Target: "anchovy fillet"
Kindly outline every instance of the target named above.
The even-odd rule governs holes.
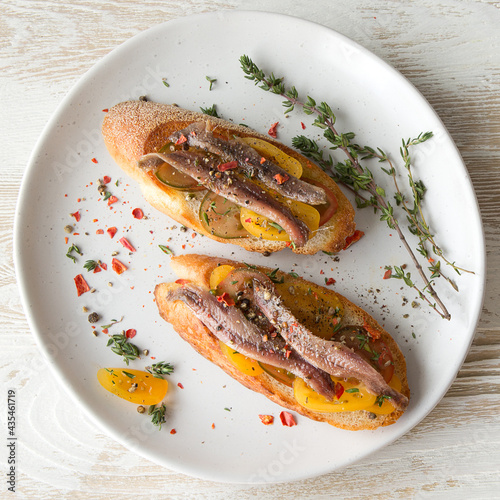
[[[408,405],[408,398],[389,386],[380,374],[364,359],[339,342],[325,340],[315,335],[299,322],[291,312],[284,304],[270,281],[254,279],[254,295],[255,301],[263,313],[278,330],[281,335],[302,357],[313,365],[336,377],[343,378],[353,377],[364,383],[368,391],[379,396],[386,396],[396,408],[403,409]]]
[[[285,341],[278,336],[274,338],[265,339],[259,329],[247,319],[239,308],[226,305],[206,290],[193,284],[189,283],[169,292],[165,298],[170,301],[180,300],[186,304],[197,318],[207,327],[214,336],[227,345],[233,345],[238,352],[253,359],[288,371],[306,380],[313,389],[331,401],[335,395],[333,383],[329,375],[308,362],[292,349],[288,348]]]
[[[151,153],[142,157],[139,164],[142,168],[153,168],[163,162],[167,162],[181,172],[190,176],[208,189],[243,207],[247,208],[274,221],[283,228],[297,247],[302,247],[307,243],[310,231],[308,227],[304,222],[293,215],[289,208],[280,203],[267,192],[246,178],[238,175],[232,170],[219,171],[220,162],[214,157],[207,156],[201,152],[191,151],[176,151],[166,155],[159,153]]]
[[[175,143],[184,137],[186,144],[223,157],[225,161],[237,161],[238,165],[243,172],[249,176],[255,176],[267,186],[285,197],[312,205],[319,205],[327,202],[326,193],[322,188],[315,186],[290,175],[283,169],[269,160],[265,159],[252,147],[238,140],[225,140],[217,137],[208,130],[206,122],[195,122],[186,128],[171,135],[168,140]]]

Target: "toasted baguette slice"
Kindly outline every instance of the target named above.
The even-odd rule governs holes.
[[[314,420],[326,422],[334,426],[348,430],[357,430],[374,429],[392,424],[404,413],[400,409],[385,415],[379,415],[363,410],[325,413],[307,409],[299,405],[293,396],[293,390],[264,372],[256,376],[249,376],[238,370],[222,352],[217,338],[198,320],[187,306],[181,301],[172,302],[165,299],[167,293],[181,285],[174,283],[162,283],[155,288],[155,298],[161,317],[172,325],[179,335],[196,349],[200,354],[220,367],[231,376],[250,389],[260,393],[279,405],[301,414]],[[402,384],[401,393],[409,398],[409,390],[406,373],[406,363],[403,355],[393,338],[367,313],[340,295],[301,278],[278,272],[276,277],[286,276],[287,283],[298,285],[307,283],[313,294],[320,292],[329,294],[333,300],[339,299],[344,309],[344,325],[364,325],[379,332],[381,337],[392,353],[395,369],[394,373],[400,378]],[[170,264],[179,277],[208,289],[212,272],[217,266],[227,264],[238,268],[243,265],[230,260],[193,254],[173,257]],[[270,272],[269,268],[257,268],[264,272]]]
[[[345,247],[347,238],[353,234],[355,229],[354,211],[350,203],[333,180],[317,166],[295,151],[269,137],[242,126],[201,113],[188,111],[172,105],[141,101],[128,101],[116,105],[109,110],[103,122],[102,131],[105,143],[109,152],[118,165],[131,177],[138,182],[145,198],[152,206],[179,222],[219,242],[236,244],[248,250],[262,253],[279,251],[288,246],[287,242],[266,240],[251,236],[247,238],[225,239],[213,235],[206,231],[199,219],[199,209],[205,191],[197,192],[186,198],[186,192],[173,189],[167,186],[161,186],[138,167],[137,162],[145,154],[157,151],[166,144],[168,137],[173,133],[183,129],[192,123],[201,121],[210,123],[212,129],[216,127],[242,137],[257,137],[278,147],[286,154],[300,161],[305,167],[307,177],[328,187],[336,196],[338,203],[337,211],[328,222],[321,227],[305,246],[293,250],[298,254],[313,254],[319,251],[338,252]]]

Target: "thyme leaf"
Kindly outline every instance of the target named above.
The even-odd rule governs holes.
[[[219,116],[216,109],[216,105],[214,103],[211,107],[207,107],[207,108],[200,107],[201,112],[205,114],[211,116],[216,117],[218,118]]]
[[[160,429],[157,430],[161,430],[162,424],[166,422],[165,414],[166,412],[166,407],[164,403],[161,403],[161,405],[157,407],[154,405],[150,406],[148,411],[148,415],[150,415],[152,423]]]
[[[110,337],[107,344],[115,354],[122,356],[126,364],[129,365],[129,361],[139,358],[139,350],[137,346],[129,341],[129,339],[123,334],[115,334]]]
[[[154,364],[153,363],[150,367],[146,367],[146,370],[157,378],[163,378],[163,375],[169,375],[174,372],[174,367],[170,363],[164,362],[159,362]]]
[[[158,245],[158,246],[165,254],[169,255],[173,255],[173,251],[167,246],[163,245]]]

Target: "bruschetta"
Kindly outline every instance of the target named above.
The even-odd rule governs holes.
[[[146,200],[154,207],[178,222],[220,242],[237,244],[249,251],[272,253],[288,247],[298,254],[313,254],[319,251],[338,252],[344,248],[355,231],[354,212],[352,205],[329,175],[299,153],[272,138],[240,125],[201,113],[185,110],[176,106],[146,101],[128,101],[113,106],[107,113],[102,126],[104,141],[111,156],[126,173],[138,182]]]

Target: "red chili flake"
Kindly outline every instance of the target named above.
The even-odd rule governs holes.
[[[214,429],[215,429],[215,425],[216,424],[212,423],[211,428]]]
[[[268,132],[268,133],[271,137],[276,138],[277,136],[277,132],[276,130],[279,123],[280,122],[274,122],[276,123],[272,124]]]
[[[98,163],[97,159],[96,158],[92,158],[91,161],[94,163]]]
[[[345,245],[342,250],[345,250],[354,243],[358,241],[363,237],[365,233],[364,232],[356,229],[352,236],[347,237],[345,241]]]
[[[283,410],[280,414],[280,418],[283,425],[285,426],[292,427],[296,425],[297,425],[293,415],[288,412],[284,411]]]
[[[67,237],[65,237],[65,244],[68,244],[69,238]]]
[[[103,112],[108,112],[109,110],[110,109],[106,108],[101,111]]]
[[[101,235],[99,234],[104,234],[104,230],[100,229],[98,229],[97,231],[96,229],[96,234]]]
[[[221,172],[223,172],[229,170],[235,169],[239,166],[238,165],[237,161],[232,161],[218,165],[217,169]]]
[[[113,238],[115,235],[117,231],[117,228],[115,227],[109,227],[107,230],[108,235],[109,233],[110,238]]]
[[[118,200],[119,199],[115,196],[113,195],[108,198],[108,206],[109,206],[117,202]]]
[[[103,177],[103,183],[106,184],[110,183],[111,181],[111,177],[110,177],[106,175],[106,176]]]
[[[100,264],[102,265],[100,265],[103,270],[107,270],[107,264],[103,263]]]
[[[261,421],[264,425],[269,425],[273,424],[274,420],[274,416],[270,415],[258,415]]]
[[[124,264],[117,259],[113,257],[112,262],[112,268],[116,273],[120,275],[128,269]]]
[[[384,274],[383,277],[383,279],[390,279],[392,275],[392,271],[391,269],[387,269]]]
[[[101,267],[98,265],[97,264],[93,271],[94,274],[100,272],[101,272]]]
[[[262,157],[261,156],[260,163],[261,165],[265,163],[266,162],[266,158]]]
[[[306,128],[305,124],[302,122],[301,121],[301,126],[303,130]]]
[[[279,174],[276,174],[273,178],[276,180],[279,185],[280,185],[287,181],[289,178],[288,174],[283,175]]]
[[[136,250],[125,237],[123,237],[119,239],[119,242],[127,249],[132,252],[135,252]]]
[[[78,274],[74,279],[77,290],[78,297],[84,293],[87,292],[91,289],[90,288],[84,278],[81,274]]]
[[[252,221],[252,219],[250,218],[248,218],[246,219],[245,220],[246,223],[251,223]]]
[[[332,285],[336,283],[336,280],[332,278],[328,278],[325,282],[325,284],[329,286],[330,285]]]
[[[103,328],[102,331],[102,332],[106,334],[110,331],[106,328]]]
[[[183,285],[191,282],[189,281],[191,280],[183,279],[178,279],[174,282],[181,285]]]
[[[129,329],[125,332],[125,336],[129,339],[131,339],[135,337],[137,333],[138,332],[134,329]]]
[[[143,211],[139,208],[135,208],[132,212],[132,214],[135,219],[139,219],[139,220],[143,218],[144,216],[144,215]]]
[[[344,392],[344,387],[341,383],[337,382],[335,385],[335,395],[337,399],[340,399]]]
[[[79,222],[81,218],[80,212],[79,211],[75,211],[77,212],[70,214],[71,216],[75,218],[76,222]]]
[[[235,302],[234,301],[227,292],[225,292],[221,295],[216,297],[218,302],[222,302],[228,306],[234,306]]]
[[[373,327],[365,321],[363,327],[374,340],[376,340],[380,338],[381,336],[381,332],[377,329]]]
[[[320,275],[324,274],[324,271],[322,270],[320,270]]]
[[[286,349],[285,354],[286,358],[288,359],[290,356],[292,352],[291,349]]]
[[[171,428],[170,434],[176,434],[176,432],[177,432],[175,428],[173,428],[172,430]]]
[[[177,141],[176,140],[175,145],[179,145],[184,143],[188,141],[187,137],[182,134],[181,135]]]
[[[184,388],[183,384],[179,382],[177,385],[180,389],[183,389]]]

